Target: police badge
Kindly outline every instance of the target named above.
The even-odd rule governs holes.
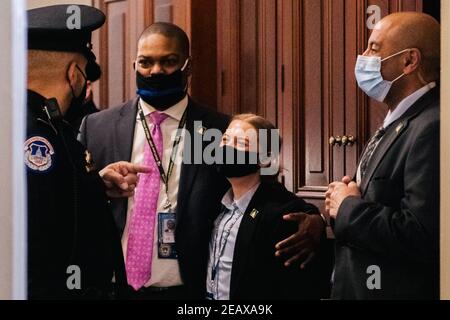
[[[27,140],[24,144],[24,161],[27,167],[33,171],[44,173],[50,170],[54,164],[53,157],[55,153],[53,147],[49,141],[43,137],[35,136]]]

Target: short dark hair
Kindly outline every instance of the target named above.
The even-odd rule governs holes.
[[[181,28],[174,24],[165,22],[156,22],[151,25],[144,30],[139,37],[139,41],[153,34],[159,34],[164,36],[168,38],[175,39],[178,43],[180,50],[181,48],[181,53],[185,55],[185,57],[189,57],[190,53],[190,44],[189,39],[187,35]]]

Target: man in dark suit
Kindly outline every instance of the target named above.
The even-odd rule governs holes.
[[[139,235],[132,229],[138,224],[134,205],[138,206],[139,192],[142,180],[138,184],[136,196],[126,201],[112,200],[115,220],[122,234],[122,241],[129,283],[134,288],[133,294],[136,298],[159,299],[203,299],[205,295],[205,286],[208,245],[214,219],[220,211],[221,199],[228,186],[226,179],[218,174],[214,166],[203,163],[195,164],[194,158],[202,160],[202,153],[207,144],[200,143],[200,147],[191,141],[201,141],[206,129],[219,129],[219,138],[229,122],[229,117],[197,104],[187,95],[188,81],[191,70],[191,60],[189,56],[189,41],[185,33],[177,26],[167,23],[155,23],[145,30],[139,39],[137,58],[135,65],[138,93],[139,97],[120,106],[86,117],[81,126],[80,141],[91,149],[94,161],[99,167],[120,159],[127,159],[134,163],[146,163],[149,157],[156,173],[160,171],[161,180],[150,182],[150,193],[145,196],[147,205],[156,207],[156,223],[142,229],[152,229],[142,241],[153,236],[153,244],[137,250],[133,242]],[[164,233],[159,226],[176,219],[175,237]],[[151,270],[141,270],[135,267],[134,251],[141,255],[151,246],[154,250],[138,258],[140,266],[151,265]],[[184,126],[186,130],[180,137],[180,141],[175,147],[174,142],[175,131]],[[161,167],[155,167],[158,160],[155,155],[159,140],[163,140],[161,150],[157,152],[161,157]],[[311,228],[317,225],[317,217],[312,217],[309,222],[310,228],[304,232],[313,232]],[[176,247],[170,243],[164,243],[164,239],[176,241]],[[191,155],[191,162],[186,161],[186,153]],[[157,198],[157,204],[152,203],[151,197]],[[156,113],[160,122],[152,118]],[[317,232],[320,239],[322,225]],[[307,253],[311,252],[310,248],[305,248]],[[168,179],[163,178],[167,172]]]
[[[435,299],[439,297],[439,96],[440,26],[435,19],[425,14],[408,12],[389,15],[377,24],[369,40],[369,46],[356,64],[355,73],[359,86],[371,97],[386,104],[389,108],[389,112],[382,126],[370,140],[362,156],[356,176],[356,182],[347,177],[330,185],[326,195],[326,208],[334,222],[334,231],[336,238],[336,257],[332,296],[336,299]]]

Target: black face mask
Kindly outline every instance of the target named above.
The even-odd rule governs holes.
[[[84,77],[85,83],[79,96],[75,96],[75,93],[71,85],[72,93],[73,97],[70,105],[64,117],[67,122],[71,123],[77,120],[84,115],[84,109],[82,108],[84,100],[85,100],[87,91],[87,79],[85,75],[82,71],[77,65],[76,67]]]
[[[182,68],[168,75],[164,74],[157,74],[149,77],[145,77],[136,70],[136,74],[137,94],[147,103],[158,110],[163,111],[179,102],[186,96],[187,90],[187,76]]]
[[[79,129],[82,121],[85,116],[96,112],[99,111],[92,100],[88,100],[90,101],[85,102],[79,107],[74,107],[70,108],[64,117],[67,122],[70,123],[73,128],[77,130]]]
[[[246,151],[241,151],[229,146],[223,146],[219,148],[219,155],[215,158],[223,159],[223,164],[216,163],[216,168],[218,172],[228,178],[243,177],[257,172],[260,168],[258,156],[258,153],[254,152]]]

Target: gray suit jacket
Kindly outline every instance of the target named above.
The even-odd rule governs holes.
[[[220,201],[228,186],[227,180],[216,172],[214,166],[203,164],[196,165],[183,163],[181,172],[178,197],[176,238],[180,269],[182,278],[189,290],[192,298],[204,298],[208,247],[213,222],[220,209]],[[79,139],[91,153],[97,167],[102,168],[111,163],[118,161],[130,161],[132,152],[133,139],[137,113],[137,98],[120,106],[87,116],[81,125]],[[229,118],[210,109],[200,106],[190,99],[187,110],[187,117],[186,128],[192,136],[200,134],[194,126],[194,121],[202,121],[202,126],[206,128],[217,128],[223,132],[228,124]],[[115,221],[122,234],[126,223],[127,199],[111,200]]]
[[[344,200],[339,210],[334,229],[336,238],[335,273],[332,297],[336,299],[435,299],[439,297],[439,145],[440,136],[439,88],[435,88],[421,98],[399,119],[388,127],[384,136],[371,159],[365,176],[361,182],[362,199],[350,197]],[[371,265],[379,267],[381,289],[373,289],[372,285],[376,283]]]

